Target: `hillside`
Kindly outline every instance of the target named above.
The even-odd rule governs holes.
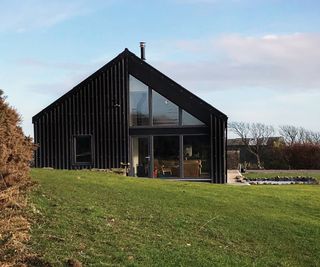
[[[185,182],[173,182],[150,179],[127,178],[109,174],[84,171],[63,171],[32,169],[32,178],[40,183],[30,196],[30,215],[35,220],[32,230],[31,248],[55,266],[63,266],[69,258],[77,259],[87,266],[133,265],[152,266],[318,266],[320,259],[320,187],[303,185],[279,186],[241,186],[219,185]]]

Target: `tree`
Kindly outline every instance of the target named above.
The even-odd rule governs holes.
[[[298,141],[300,135],[299,134],[299,128],[295,127],[296,126],[287,125],[283,125],[279,127],[280,129],[279,131],[281,136],[283,136],[286,143],[286,144],[291,145],[292,145]]]
[[[320,132],[316,132],[308,130],[302,127],[298,127],[290,125],[283,125],[279,127],[280,129],[280,135],[283,136],[287,145],[291,146],[295,144],[320,144]]]
[[[260,169],[262,168],[261,161],[261,155],[264,148],[268,143],[270,137],[274,134],[274,130],[273,126],[267,125],[260,123],[256,123],[234,122],[229,123],[229,129],[234,133],[241,138],[242,142],[246,147],[249,152],[255,156],[257,163],[258,168]]]

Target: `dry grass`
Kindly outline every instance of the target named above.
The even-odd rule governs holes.
[[[25,244],[29,241],[30,236],[29,233],[30,227],[30,223],[24,216],[24,209],[26,206],[26,197],[25,195],[26,189],[30,183],[26,183],[13,186],[2,191],[0,191],[0,213],[1,211],[0,220],[0,266],[27,266],[23,263],[30,254]]]
[[[52,265],[45,261],[38,255],[32,252],[27,245],[30,239],[30,233],[31,223],[26,216],[27,200],[26,194],[34,184],[28,180],[23,183],[17,184],[4,190],[0,191],[0,267],[13,267],[36,266],[51,267]]]

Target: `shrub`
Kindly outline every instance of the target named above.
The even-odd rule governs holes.
[[[32,158],[34,146],[30,137],[25,136],[20,126],[21,118],[14,108],[10,107],[5,98],[0,93],[0,189],[4,187],[8,187],[18,183],[29,179],[29,165]]]
[[[320,145],[308,143],[304,144],[293,144],[295,145],[285,147],[285,155],[286,153],[291,168],[294,169],[320,169]]]

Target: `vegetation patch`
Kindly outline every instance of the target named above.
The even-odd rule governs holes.
[[[30,223],[26,217],[25,211],[27,203],[26,198],[26,190],[30,187],[30,182],[18,184],[4,190],[0,191],[0,266],[26,266],[25,264],[31,256],[36,258],[36,255],[32,255],[26,244],[30,238],[29,232],[30,228]]]
[[[319,182],[316,178],[312,177],[296,176],[281,176],[269,177],[265,177],[260,177],[244,178],[244,180],[250,184],[276,184],[274,185],[281,184],[319,184]]]
[[[30,254],[26,246],[29,239],[30,222],[25,218],[26,196],[25,198],[27,188],[30,186],[29,167],[32,158],[33,146],[31,138],[25,137],[20,126],[21,120],[19,114],[7,103],[2,91],[0,89],[0,266],[23,266]]]
[[[260,178],[269,179],[273,179],[277,177],[279,177],[276,179],[285,178],[293,178],[297,179],[306,178],[311,178],[309,179],[320,181],[320,171],[297,170],[293,170],[291,171],[258,171],[260,172],[251,171],[244,174],[245,178],[249,180],[262,179]]]
[[[320,230],[320,187],[307,185],[248,187],[182,182],[165,181],[158,179],[144,179],[125,177],[107,173],[78,171],[65,171],[32,169],[32,178],[40,184],[30,195],[30,215],[34,221],[31,231],[30,248],[40,255],[53,266],[63,266],[72,259],[79,261],[85,266],[303,266],[316,266],[320,261],[319,249]]]

